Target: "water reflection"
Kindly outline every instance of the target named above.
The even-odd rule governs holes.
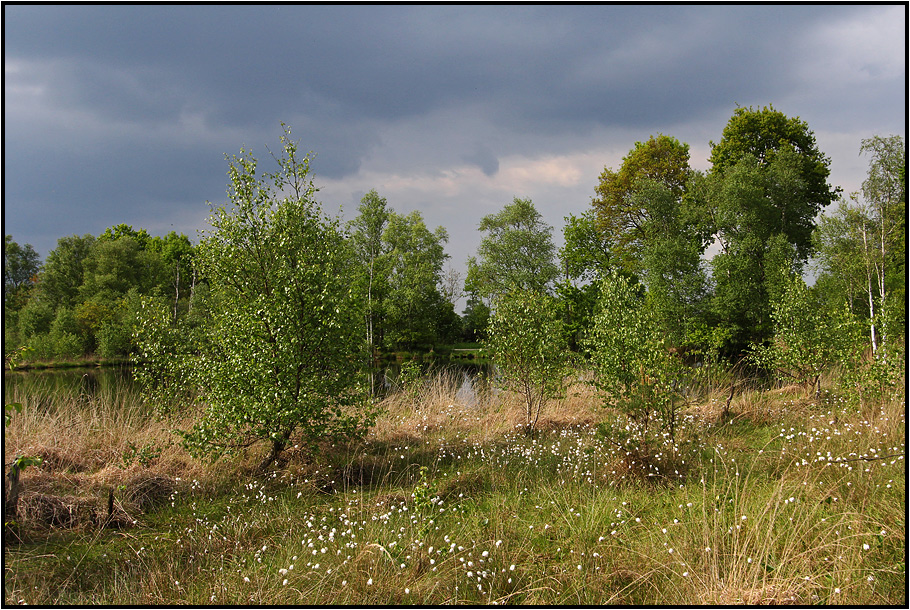
[[[421,365],[421,371],[424,381],[431,383],[435,381],[437,376],[446,376],[455,382],[455,400],[461,404],[468,406],[474,406],[478,404],[478,395],[481,391],[482,380],[491,379],[493,368],[488,364],[477,364],[460,363],[447,365],[429,364]],[[402,366],[398,362],[373,371],[373,389],[374,397],[381,399],[394,392],[404,389],[404,384],[401,374]]]
[[[13,393],[30,396],[40,401],[62,398],[92,398],[104,393],[112,395],[137,392],[138,388],[132,378],[130,366],[97,368],[93,367],[66,369],[54,369],[31,371],[4,371],[4,394],[9,396]]]
[[[477,406],[477,393],[474,387],[474,380],[477,375],[476,371],[471,372],[465,371],[461,371],[461,384],[455,394],[455,401],[460,403],[468,407],[472,407]]]
[[[29,396],[32,401],[49,406],[60,399],[88,399],[100,396],[117,396],[139,394],[139,386],[133,379],[130,366],[119,367],[58,369],[19,371],[4,371],[4,395]],[[438,374],[447,373],[456,385],[454,400],[467,406],[477,406],[478,396],[484,390],[493,373],[491,365],[459,363],[443,365],[422,365],[422,373],[431,383]],[[376,397],[381,398],[401,389],[401,365],[396,363],[373,371],[373,390]]]

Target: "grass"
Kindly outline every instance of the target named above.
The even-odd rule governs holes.
[[[32,396],[7,396],[26,405],[6,429],[5,455],[24,453],[46,457],[45,465],[23,472],[22,543],[5,547],[4,604],[234,604],[549,604],[906,604],[905,404],[902,397],[859,409],[828,392],[818,401],[806,399],[802,387],[762,392],[750,388],[734,396],[727,418],[721,418],[730,387],[720,382],[682,415],[676,444],[659,436],[641,444],[636,427],[603,408],[589,386],[577,382],[564,399],[548,404],[533,438],[522,433],[523,407],[518,399],[480,382],[471,401],[459,394],[462,377],[445,369],[408,392],[393,393],[383,400],[384,415],[365,440],[322,447],[316,458],[294,448],[283,467],[262,476],[253,472],[264,448],[207,466],[186,456],[164,424],[148,414],[135,398],[110,391],[91,399],[65,398],[53,405]],[[52,499],[84,516],[54,526],[39,509]],[[98,520],[113,489],[119,521]]]

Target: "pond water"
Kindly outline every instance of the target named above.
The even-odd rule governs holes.
[[[432,381],[439,373],[447,373],[449,377],[454,379],[458,387],[454,399],[461,404],[468,406],[474,406],[477,401],[475,386],[480,375],[490,378],[493,371],[492,365],[487,364],[459,362],[442,365],[422,366],[421,370],[426,381]],[[379,397],[401,388],[401,363],[395,363],[374,371],[374,390]]]
[[[138,395],[140,386],[133,380],[130,366],[117,367],[92,367],[4,372],[4,397],[27,395],[39,403],[51,406],[57,399],[79,397]],[[470,406],[476,403],[475,382],[479,373],[490,374],[490,367],[486,365],[458,363],[444,366],[458,381],[458,388],[455,399],[462,404]],[[374,371],[374,386],[378,395],[382,396],[399,388],[401,365],[396,363]],[[438,367],[433,369],[423,369],[424,373],[432,376],[438,371]]]
[[[132,378],[130,367],[86,367],[66,369],[56,369],[21,371],[4,371],[4,395],[23,394],[44,398],[63,397],[92,397],[106,393],[117,395],[138,393],[138,386]]]

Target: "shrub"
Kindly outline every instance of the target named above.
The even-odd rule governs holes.
[[[560,397],[564,391],[564,378],[568,374],[571,361],[563,325],[555,299],[543,293],[514,289],[497,298],[495,311],[488,329],[488,338],[484,344],[491,354],[501,383],[524,398],[526,418],[526,433],[531,434],[539,418],[543,404],[548,400]]]

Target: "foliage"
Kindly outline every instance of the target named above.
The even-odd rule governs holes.
[[[558,307],[554,298],[543,293],[514,288],[498,298],[484,344],[497,368],[497,380],[524,398],[526,419],[526,433],[531,435],[539,418],[542,407],[549,400],[560,397],[564,391],[564,380],[570,369],[570,360]]]
[[[487,233],[482,239],[477,251],[479,259],[474,257],[469,258],[465,290],[483,298],[492,299],[514,287],[524,290],[540,292],[546,291],[559,274],[554,261],[555,248],[551,239],[552,228],[544,222],[530,199],[522,199],[515,197],[512,204],[508,205],[499,213],[485,216],[480,222],[479,231]]]
[[[671,352],[658,324],[654,309],[647,300],[641,286],[637,286],[628,278],[615,271],[601,281],[600,300],[591,332],[586,342],[593,370],[595,387],[606,394],[606,404],[620,410],[647,429],[652,422],[652,415],[658,414],[660,423],[672,437],[675,432],[676,416],[680,403],[682,364]]]
[[[811,220],[818,212],[836,199],[838,189],[832,188],[827,182],[830,171],[830,159],[818,149],[814,134],[805,122],[796,117],[788,117],[770,105],[761,109],[737,107],[724,129],[719,143],[710,142],[712,173],[725,174],[748,156],[754,158],[760,166],[771,166],[780,154],[786,153],[795,157],[795,163],[791,161],[795,173],[804,185],[799,201],[792,201],[795,205],[805,206],[809,211],[805,216]],[[811,225],[794,226],[798,233],[789,235],[793,242],[797,244],[800,258],[807,256]],[[790,220],[798,221],[803,214]]]
[[[773,340],[767,345],[752,345],[751,358],[757,365],[775,370],[780,379],[805,385],[810,393],[814,387],[816,398],[821,394],[821,375],[839,362],[846,362],[855,359],[855,319],[844,307],[832,315],[820,308],[802,278],[795,275],[790,277],[781,298],[774,303],[772,315],[775,330]]]
[[[360,288],[366,295],[366,334],[368,344],[373,351],[382,346],[384,341],[384,307],[388,291],[388,271],[385,266],[385,245],[382,238],[390,216],[386,199],[379,196],[376,190],[372,190],[361,199],[359,214],[349,225],[350,238],[356,255],[363,269],[360,279],[366,286]]]
[[[566,282],[574,285],[577,280],[584,283],[591,282],[611,269],[613,262],[610,252],[609,243],[598,226],[594,210],[588,210],[579,217],[572,214],[564,218],[565,224],[563,229],[564,245],[559,251],[559,258]]]
[[[78,299],[80,288],[84,280],[83,262],[88,257],[95,240],[94,236],[87,234],[80,237],[75,235],[58,239],[57,247],[48,254],[40,279],[41,294],[50,302],[53,307],[60,305],[74,306],[79,303]]]
[[[197,400],[205,405],[205,415],[192,430],[183,433],[186,444],[195,454],[213,457],[267,439],[272,447],[261,466],[266,467],[283,451],[296,431],[309,443],[337,434],[347,436],[358,434],[371,419],[363,410],[364,400],[360,374],[365,363],[364,342],[359,322],[363,307],[349,280],[353,273],[354,256],[336,221],[325,218],[314,198],[316,190],[309,177],[309,158],[299,157],[289,129],[285,128],[278,171],[257,176],[257,162],[247,150],[229,158],[229,207],[216,207],[210,219],[212,229],[198,246],[197,263],[212,292],[207,304],[208,316],[199,327],[195,345],[185,347],[176,354],[161,353],[180,340],[159,302],[146,301],[138,335],[141,357],[150,363],[142,377],[153,393],[196,392]]]
[[[486,335],[486,331],[489,325],[491,312],[489,307],[479,298],[473,295],[468,298],[462,318],[462,336],[465,341],[470,342],[477,342],[482,340]]]
[[[867,179],[863,182],[862,197],[852,193],[850,204],[842,200],[833,215],[822,215],[814,235],[819,254],[818,265],[823,277],[837,291],[831,298],[847,300],[854,311],[862,311],[867,324],[872,350],[877,354],[880,348],[897,347],[906,331],[906,214],[905,147],[901,136],[877,137],[862,140],[861,152],[872,153]]]
[[[21,246],[13,240],[11,235],[5,235],[4,256],[4,308],[18,309],[22,305],[20,295],[30,284],[34,283],[40,268],[40,257],[30,244],[25,244]]]
[[[715,291],[712,309],[717,321],[730,337],[726,350],[736,353],[751,343],[761,343],[771,336],[771,297],[765,271],[778,265],[765,260],[773,249],[778,257],[781,252],[778,235],[793,247],[792,265],[794,271],[799,271],[812,250],[811,234],[817,212],[836,199],[838,190],[827,184],[830,160],[818,150],[813,133],[799,117],[791,118],[769,106],[757,111],[751,108],[737,108],[724,130],[720,142],[711,144],[711,169],[705,179],[696,181],[696,189],[692,194],[705,234],[714,236],[721,250],[711,261]]]
[[[580,351],[583,340],[591,326],[599,294],[599,282],[593,282],[578,286],[566,281],[557,283],[555,290],[562,316],[563,326],[568,347],[574,352]]]
[[[605,167],[595,191],[597,195],[592,201],[599,227],[607,244],[620,265],[629,272],[634,273],[640,271],[640,258],[646,243],[657,236],[652,220],[656,219],[655,213],[636,196],[641,181],[645,180],[662,184],[677,203],[685,191],[689,173],[689,146],[672,137],[660,134],[651,137],[645,142],[636,142],[634,148],[624,157],[622,166],[616,171]]]
[[[772,330],[770,314],[774,277],[767,272],[779,269],[784,258],[788,258],[791,271],[800,270],[811,245],[806,236],[811,232],[815,209],[814,204],[806,199],[806,184],[799,175],[800,158],[792,151],[784,150],[775,155],[767,166],[763,166],[755,156],[747,155],[723,173],[710,174],[707,183],[708,191],[704,200],[721,251],[710,260],[714,290],[712,309],[720,324],[729,328],[732,340],[729,350],[736,351],[750,342],[761,342],[770,337]]]
[[[650,238],[640,244],[639,269],[658,323],[670,344],[679,346],[686,343],[691,336],[691,328],[704,321],[708,288],[708,282],[701,258],[704,248],[697,228],[687,214],[686,208],[666,183],[649,179],[639,179],[632,198],[638,208],[648,210],[650,217],[646,224]]]
[[[135,323],[141,311],[141,297],[137,289],[131,288],[123,298],[118,299],[110,317],[102,323],[97,334],[98,352],[103,358],[112,358],[120,356],[128,356],[132,351],[132,339],[135,329]]]
[[[443,245],[448,239],[448,233],[441,226],[432,232],[427,228],[419,212],[414,211],[406,216],[391,213],[383,237],[387,249],[384,266],[388,274],[388,294],[385,302],[386,326],[386,347],[402,347],[409,349],[422,345],[430,345],[437,340],[437,333],[435,315],[443,300],[438,291],[444,261],[449,256],[444,253]]]
[[[90,235],[61,238],[37,277],[37,284],[28,292],[27,301],[14,318],[15,330],[5,335],[16,343],[33,346],[32,357],[44,359],[69,358],[95,353],[105,357],[127,355],[132,348],[130,337],[139,295],[161,294],[172,298],[172,316],[186,315],[196,282],[191,265],[193,248],[187,237],[171,231],[165,238],[149,236],[144,229],[134,230],[130,225],[120,224],[107,228],[97,239]]]
[[[449,236],[442,226],[430,232],[419,212],[402,215],[387,207],[387,201],[373,189],[362,198],[358,216],[348,226],[359,269],[357,285],[366,302],[365,320],[367,341],[372,349],[409,350],[451,340],[461,332],[454,308],[447,305],[439,291],[442,280],[442,266],[448,256],[443,250]]]

